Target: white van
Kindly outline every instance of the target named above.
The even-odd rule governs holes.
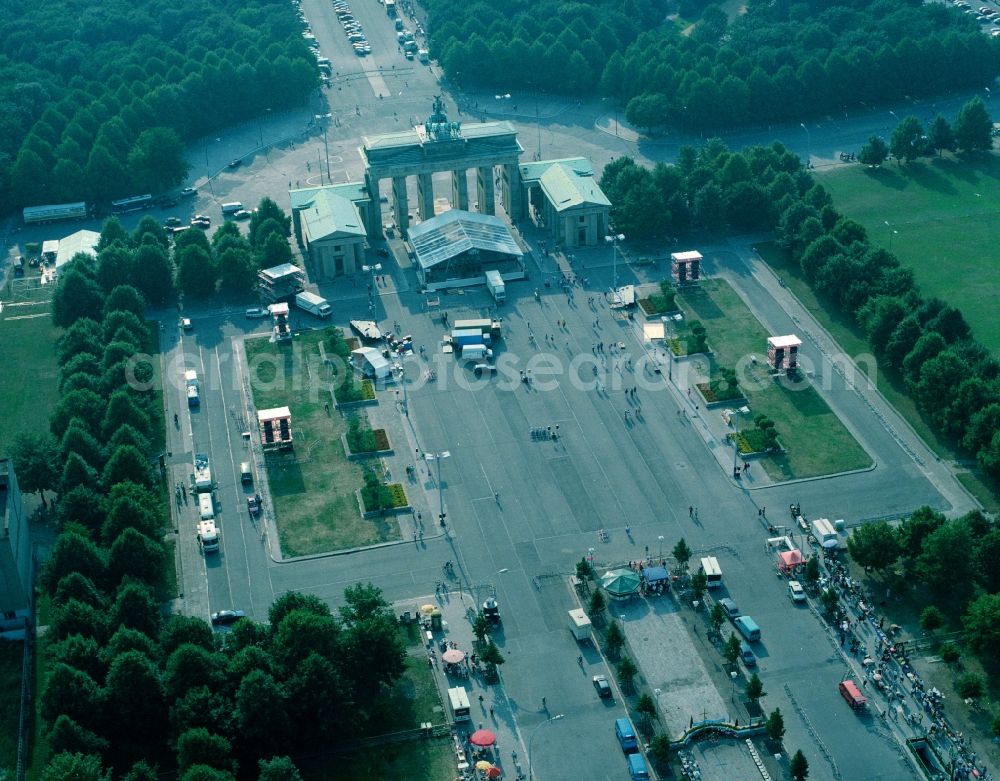
[[[243,210],[243,204],[240,202],[230,202],[228,203],[223,203],[221,208],[223,215],[232,215],[239,211]]]
[[[199,512],[201,520],[209,520],[214,519],[214,503],[212,495],[210,492],[198,494],[199,508]]]
[[[454,688],[449,688],[448,691],[449,700],[453,715],[455,721],[471,721],[471,710],[468,695],[464,687],[459,686]]]

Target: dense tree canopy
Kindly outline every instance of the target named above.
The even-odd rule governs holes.
[[[84,200],[98,203],[138,193],[164,191],[180,182],[188,170],[181,154],[181,143],[262,112],[300,104],[318,83],[314,59],[304,42],[291,5],[263,0],[188,0],[182,7],[146,0],[116,0],[83,6],[70,0],[54,0],[44,3],[13,3],[4,8],[4,34],[0,42],[0,197],[0,213],[16,206]]]

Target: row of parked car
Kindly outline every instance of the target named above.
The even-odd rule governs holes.
[[[372,48],[365,35],[361,24],[356,20],[351,11],[349,4],[343,0],[334,0],[333,9],[344,29],[345,33],[355,52],[359,56],[364,56],[372,53]]]
[[[985,25],[993,24],[1000,26],[1000,12],[987,6],[982,6],[977,9],[971,8],[968,3],[963,0],[952,0],[953,5],[957,8],[962,9],[963,13],[974,16],[979,23]],[[996,37],[1000,36],[1000,29],[991,29],[989,32],[992,37]]]

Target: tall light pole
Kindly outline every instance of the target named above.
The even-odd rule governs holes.
[[[435,453],[425,453],[424,457],[426,461],[437,461],[437,481],[439,497],[439,523],[444,527],[445,519],[445,515],[443,507],[443,491],[441,481],[441,461],[446,458],[450,457],[450,452],[446,450]]]
[[[328,120],[332,117],[332,113],[327,113],[314,115],[316,120],[320,122],[323,131],[325,155],[326,155],[326,166],[327,180],[328,184],[332,184],[332,178],[330,172],[330,163],[327,132]],[[322,175],[321,177],[321,184],[322,182]]]
[[[532,754],[531,749],[534,738],[539,729],[547,724],[560,720],[564,718],[564,714],[557,714],[540,723],[533,729],[529,738],[527,753],[527,781],[531,781],[532,777]]]
[[[733,478],[737,479],[739,473],[738,472],[737,462],[739,450],[739,444],[740,424],[742,417],[742,415],[738,409],[735,410],[736,426],[735,434],[733,438],[734,448],[733,471]]]
[[[659,557],[662,562],[663,556],[663,547],[664,535],[658,535],[659,549]]]
[[[625,234],[618,234],[607,235],[604,237],[606,243],[611,243],[613,247],[613,280],[612,289],[613,295],[617,295],[618,284],[617,269],[617,250],[618,242],[625,240]]]
[[[808,128],[804,123],[800,123],[800,127],[806,132],[807,136],[807,168],[811,162],[811,134]]]
[[[893,236],[898,234],[898,230],[892,228],[892,227],[887,220],[883,222],[889,230],[889,235],[888,250],[891,254],[892,248]]]

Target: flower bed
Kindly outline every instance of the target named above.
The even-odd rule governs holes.
[[[767,435],[762,430],[756,429],[751,429],[746,431],[742,431],[738,434],[729,434],[730,438],[736,437],[739,452],[743,455],[747,455],[767,452]]]
[[[667,312],[676,310],[675,293],[672,285],[669,281],[665,280],[660,283],[660,293],[651,295],[639,301],[639,305],[643,311],[647,316],[651,316]]]
[[[707,404],[730,401],[738,399],[743,399],[744,395],[738,385],[732,386],[724,380],[715,380],[709,383],[700,383],[696,386]]]

